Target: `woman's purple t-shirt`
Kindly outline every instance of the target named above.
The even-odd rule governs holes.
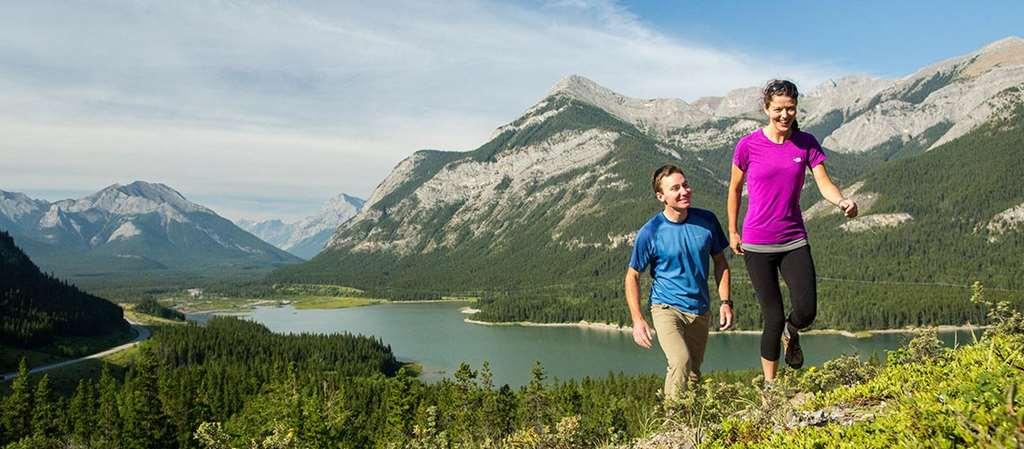
[[[780,145],[765,137],[763,129],[759,128],[737,142],[732,163],[745,172],[748,194],[748,205],[742,228],[743,243],[760,244],[781,244],[807,237],[799,205],[800,195],[804,182],[806,170],[824,162],[827,158],[815,137],[808,133],[796,131]]]

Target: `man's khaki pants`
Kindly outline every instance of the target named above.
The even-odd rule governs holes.
[[[664,388],[665,400],[676,398],[680,392],[686,388],[688,381],[699,382],[701,374],[700,369],[709,333],[709,312],[699,315],[682,312],[671,306],[659,304],[652,304],[651,310],[658,341],[667,359],[668,365]]]

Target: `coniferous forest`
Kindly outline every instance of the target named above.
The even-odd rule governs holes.
[[[1005,302],[987,299],[982,286],[974,285],[971,301],[984,308],[992,326],[967,347],[944,348],[933,331],[921,333],[905,346],[890,353],[885,363],[843,356],[819,366],[795,371],[783,369],[778,382],[767,388],[745,373],[713,374],[686,390],[678,400],[662,403],[657,393],[663,380],[658,376],[614,376],[563,382],[548,382],[541,366],[535,364],[531,381],[520,389],[494,385],[488,365],[475,369],[464,364],[448,379],[430,385],[416,379],[412,368],[398,363],[387,346],[376,339],[346,335],[275,335],[259,324],[223,317],[212,319],[207,326],[181,325],[160,328],[123,369],[105,369],[95,378],[81,378],[73,392],[55,392],[48,375],[29,377],[25,369],[0,393],[0,442],[7,448],[422,448],[426,449],[493,448],[662,447],[670,443],[712,448],[829,447],[838,440],[845,447],[972,447],[1013,448],[1024,442],[1024,398],[1015,389],[1024,382],[1024,316]]]
[[[82,379],[73,393],[61,397],[51,389],[48,376],[30,378],[23,374],[14,380],[2,401],[2,442],[21,447],[169,448],[278,447],[273,445],[251,446],[249,442],[290,438],[303,444],[288,447],[407,447],[417,441],[443,440],[460,447],[480,447],[506,439],[522,429],[553,427],[565,417],[575,417],[575,424],[592,442],[621,440],[637,437],[654,410],[662,381],[658,376],[621,376],[554,383],[547,380],[542,366],[534,366],[531,383],[519,389],[494,385],[487,365],[476,369],[465,364],[448,379],[431,385],[415,378],[415,368],[402,366],[384,343],[371,338],[348,335],[275,335],[261,325],[232,318],[216,317],[205,326],[189,325],[160,327],[123,372],[106,369],[98,379]]]
[[[0,325],[0,343],[20,347],[36,347],[50,342],[57,338],[75,336],[98,336],[126,329],[129,324],[124,320],[121,308],[107,300],[85,293],[73,285],[41,272],[23,252],[14,245],[13,239],[8,233],[0,231],[0,315],[4,318]]]

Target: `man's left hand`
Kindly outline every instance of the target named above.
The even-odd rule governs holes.
[[[719,330],[723,331],[727,330],[731,328],[733,323],[733,313],[732,306],[725,304],[721,304],[719,313],[720,319],[720,326]]]

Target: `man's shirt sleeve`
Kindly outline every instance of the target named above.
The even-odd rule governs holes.
[[[629,267],[639,272],[643,272],[649,265],[654,257],[651,233],[649,232],[647,227],[643,227],[637,234],[630,260]]]

